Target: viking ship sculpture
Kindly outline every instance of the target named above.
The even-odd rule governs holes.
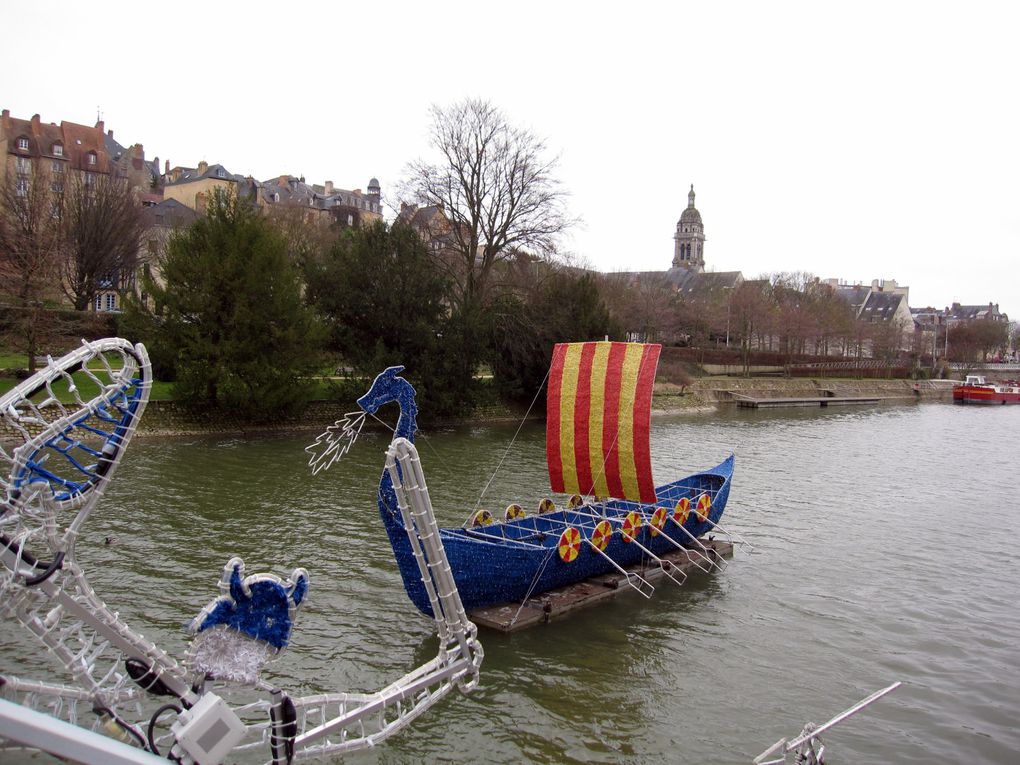
[[[3,492],[0,513],[0,614],[21,625],[55,657],[65,674],[64,683],[0,675],[0,746],[29,746],[87,763],[153,762],[164,756],[181,763],[213,764],[246,751],[261,751],[273,764],[372,747],[403,728],[456,687],[466,692],[476,687],[482,651],[451,576],[414,447],[406,441],[394,440],[386,456],[390,506],[398,516],[403,548],[417,564],[418,585],[440,638],[438,656],[374,693],[325,693],[294,697],[261,677],[261,670],[289,644],[297,612],[309,596],[309,575],[299,567],[286,580],[271,574],[246,575],[242,559],[228,560],[220,579],[218,596],[191,621],[192,643],[180,662],[130,627],[94,592],[76,555],[76,540],[116,471],[145,408],[151,384],[151,369],[145,348],[117,338],[84,343],[0,397],[0,488]]]
[[[464,527],[440,529],[443,544],[464,605],[469,611],[495,605],[521,602],[538,594],[607,573],[621,573],[629,585],[647,597],[655,588],[631,567],[650,562],[679,585],[685,575],[662,556],[683,549],[704,572],[722,563],[698,538],[717,529],[727,501],[733,469],[733,455],[713,468],[657,487],[653,484],[649,440],[652,387],[661,346],[635,343],[593,342],[555,345],[548,381],[546,452],[552,491],[572,495],[562,509],[546,498],[532,515],[514,502],[498,518],[487,509],[474,512]],[[378,489],[378,508],[410,599],[423,613],[432,615],[432,602],[419,574],[414,550],[408,543],[389,471],[384,473]],[[374,415],[382,406],[395,401],[401,408],[394,438],[412,442],[417,431],[415,389],[400,374],[400,365],[383,371],[358,403],[364,413]],[[351,445],[365,417],[352,414],[322,435],[309,449],[315,469],[325,468]]]

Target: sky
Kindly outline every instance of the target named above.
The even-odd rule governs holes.
[[[777,272],[804,272],[857,284],[885,278],[909,286],[911,307],[996,303],[1014,319],[1020,318],[1020,85],[1019,4],[1014,2],[644,2],[455,2],[271,3],[256,2],[58,2],[18,5],[17,32],[0,45],[0,105],[15,117],[94,124],[99,113],[121,144],[143,143],[147,157],[194,168],[201,159],[264,180],[284,174],[303,175],[309,182],[364,189],[375,176],[390,204],[408,162],[433,157],[428,141],[432,106],[483,98],[544,140],[573,214],[583,220],[562,244],[573,256],[601,271],[663,270],[671,266],[675,228],[693,183],[705,228],[706,270],[743,272],[746,278]]]

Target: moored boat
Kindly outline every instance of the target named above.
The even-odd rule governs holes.
[[[1013,381],[991,382],[981,375],[968,375],[963,383],[953,388],[953,399],[955,403],[1000,404],[1015,404],[1020,403],[1020,383]]]
[[[563,508],[543,499],[536,513],[529,514],[518,504],[512,504],[498,517],[488,510],[476,510],[463,527],[441,528],[441,538],[466,610],[522,601],[531,596],[606,573],[623,573],[628,584],[647,596],[652,586],[627,568],[641,562],[659,565],[668,576],[672,565],[661,557],[680,548],[702,559],[707,571],[717,564],[698,538],[717,529],[728,499],[734,463],[732,455],[711,469],[656,487],[652,480],[649,444],[651,392],[661,346],[631,343],[592,342],[557,345],[554,350],[547,395],[547,459],[552,491],[570,495]],[[384,472],[378,491],[378,508],[410,599],[423,613],[431,614],[430,604],[402,522],[390,476]],[[415,439],[417,410],[414,387],[399,375],[404,367],[392,367],[381,373],[357,404],[370,415],[389,402],[397,402],[401,408],[394,439]]]

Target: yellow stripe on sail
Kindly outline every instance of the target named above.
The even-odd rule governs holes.
[[[640,365],[643,355],[643,345],[628,343],[622,369],[618,424],[618,442],[619,468],[622,486],[627,497],[636,498],[640,495],[633,444],[634,409]]]
[[[591,384],[591,405],[589,425],[589,457],[594,485],[594,494],[603,497],[610,496],[604,467],[605,457],[603,450],[603,436],[605,401],[605,383],[611,344],[607,342],[596,343],[592,365]]]
[[[570,344],[567,349],[564,360],[560,404],[560,451],[565,493],[579,493],[574,445],[575,433],[574,425],[576,392],[582,348],[581,344]]]

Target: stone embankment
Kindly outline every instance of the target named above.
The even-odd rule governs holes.
[[[705,377],[684,388],[666,383],[656,384],[652,409],[658,412],[706,410],[733,402],[735,394],[760,398],[835,397],[869,396],[896,401],[951,401],[953,381],[872,380],[787,378],[751,378]],[[217,414],[198,414],[174,402],[150,402],[140,424],[139,435],[159,435],[238,434],[284,432],[298,430],[321,431],[356,407],[352,404],[322,401],[313,402],[301,416],[279,418],[269,423],[256,424],[241,418],[232,418]],[[494,404],[471,413],[470,421],[519,421],[524,415],[523,411]]]
[[[668,384],[656,384],[654,405],[657,410],[685,409],[690,407],[708,406],[732,402],[738,397],[769,398],[873,397],[892,400],[952,401],[953,380],[930,380],[918,381],[898,379],[877,380],[873,379],[789,378],[764,377],[758,378],[705,377],[696,380],[684,388],[682,394],[679,386]]]

